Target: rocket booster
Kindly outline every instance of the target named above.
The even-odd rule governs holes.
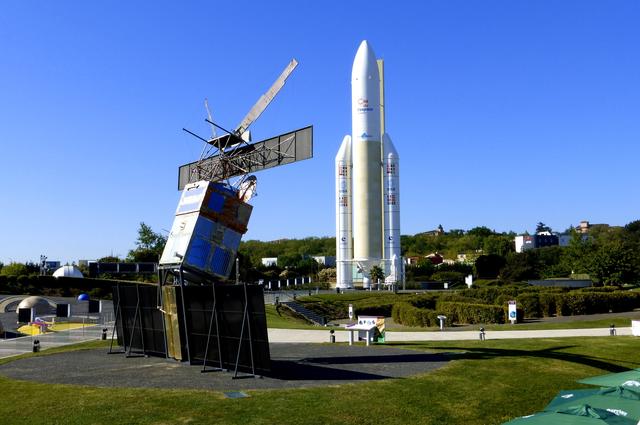
[[[352,173],[351,150],[351,137],[347,135],[344,138],[335,160],[336,170],[336,257],[337,261],[336,266],[337,288],[348,288],[352,287],[352,282],[351,263],[346,261],[338,261],[353,258],[353,247],[352,242],[353,238],[351,225],[352,223]]]
[[[394,283],[398,281],[398,272],[400,261],[399,180],[398,155],[388,135],[382,133],[381,122],[383,118],[381,107],[381,80],[377,60],[369,43],[365,40],[360,45],[354,59],[352,70],[352,136],[345,136],[336,158],[336,232],[337,288],[350,288],[353,284],[353,264],[363,265],[366,278],[371,266],[384,263],[385,276]]]

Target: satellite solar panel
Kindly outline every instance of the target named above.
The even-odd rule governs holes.
[[[270,370],[270,358],[265,309],[262,288],[256,285],[216,285],[188,286],[163,289],[166,310],[176,312],[170,319],[170,333],[165,331],[165,318],[157,305],[159,287],[146,285],[127,286],[120,285],[113,288],[113,297],[118,316],[117,325],[118,343],[130,351],[141,352],[148,355],[165,357],[169,351],[174,358],[189,361],[193,364],[206,364],[213,367],[221,366],[234,371],[237,365],[240,372],[263,374]],[[170,295],[172,302],[167,302]]]
[[[219,181],[232,177],[243,175],[266,169],[307,159],[313,157],[313,127],[309,126],[236,149],[233,153],[228,152],[223,160],[218,154],[198,162],[194,162],[180,166],[178,172],[178,190],[182,190],[187,184],[202,180]]]

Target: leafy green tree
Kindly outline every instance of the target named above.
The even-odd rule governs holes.
[[[14,262],[4,265],[0,271],[0,275],[9,276],[26,276],[30,274],[29,268],[25,264]]]
[[[640,277],[640,272],[637,267],[635,259],[637,255],[630,247],[626,246],[622,243],[614,243],[604,244],[597,249],[594,253],[589,269],[590,274],[600,282],[605,285],[619,285],[633,283],[637,283]]]
[[[319,271],[318,275],[318,279],[323,282],[331,282],[335,283],[337,277],[336,272],[336,268],[326,268]]]
[[[381,267],[377,266],[373,266],[370,270],[369,272],[369,276],[372,283],[375,283],[379,281],[384,282],[385,277],[384,272]]]
[[[501,235],[496,234],[488,236],[484,239],[483,246],[483,254],[488,255],[496,255],[504,257],[509,253],[515,251],[515,247],[514,240],[513,236],[507,235]]]
[[[506,262],[505,258],[502,256],[494,254],[487,255],[483,255],[477,258],[474,265],[475,273],[478,279],[495,279],[499,276],[501,269],[505,266]]]
[[[536,226],[536,234],[544,232],[552,232],[552,231],[551,227],[548,226],[541,222],[538,222]]]
[[[137,262],[158,262],[166,243],[167,237],[153,231],[150,226],[147,225],[142,221],[138,230],[138,237],[136,241],[136,248],[128,252],[127,260]]]
[[[484,226],[478,226],[480,227],[475,227],[471,229],[467,232],[467,234],[484,238],[492,235],[496,232]]]
[[[511,282],[519,282],[531,279],[536,279],[540,278],[538,258],[537,250],[531,250],[520,253],[512,253],[507,256],[505,265],[500,272],[500,279]]]
[[[110,255],[98,259],[97,262],[104,262],[109,263],[120,262],[122,261],[119,257],[111,255]]]

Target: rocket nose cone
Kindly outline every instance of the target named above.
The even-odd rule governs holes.
[[[354,59],[352,71],[352,77],[369,74],[374,67],[377,74],[377,68],[376,57],[374,52],[371,46],[367,40],[363,40],[360,45],[357,51],[356,55]]]

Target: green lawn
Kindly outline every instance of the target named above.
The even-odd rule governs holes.
[[[609,328],[612,323],[618,328],[631,326],[631,319],[627,317],[616,317],[614,316],[606,319],[592,320],[570,320],[558,322],[533,322],[513,324],[493,324],[457,326],[452,329],[471,330],[478,330],[482,326],[488,331],[506,331],[529,330],[566,329]],[[393,325],[392,327],[388,327],[386,331],[395,332],[410,332],[439,331],[439,328],[435,327],[424,328],[420,327],[410,327],[399,325]]]
[[[286,308],[282,308],[280,314],[274,305],[267,304],[265,307],[267,322],[267,326],[270,328],[299,329],[314,329],[316,330],[324,328],[310,324],[304,320],[293,316]]]
[[[599,338],[577,338],[414,343],[395,346],[427,351],[449,353],[451,360],[446,366],[431,373],[409,378],[310,389],[249,391],[250,397],[242,399],[224,399],[221,393],[213,391],[105,389],[64,385],[39,384],[0,378],[3,389],[0,404],[0,417],[3,423],[113,424],[118,423],[169,424],[182,423],[271,424],[498,424],[515,416],[532,413],[543,407],[559,390],[584,387],[574,381],[584,377],[640,367],[638,355],[640,340],[632,337],[603,337]],[[107,347],[104,341],[90,344]]]

